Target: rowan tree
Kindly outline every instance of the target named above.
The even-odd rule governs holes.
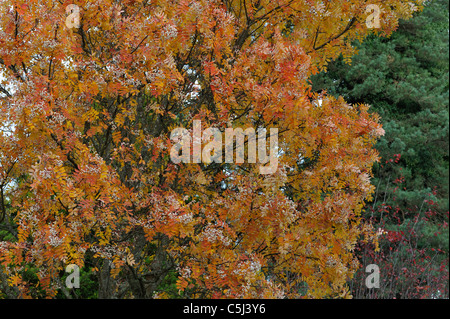
[[[387,37],[396,29],[399,18],[408,18],[424,1],[221,0],[175,1],[159,0],[35,1],[7,0],[0,3],[0,68],[3,78],[0,84],[0,175],[2,234],[0,254],[3,293],[10,297],[55,297],[59,290],[69,298],[75,295],[64,287],[64,266],[74,264],[97,276],[99,298],[201,297],[210,298],[350,297],[345,284],[359,266],[353,250],[359,238],[371,239],[370,225],[361,220],[361,210],[372,193],[371,168],[378,155],[372,146],[383,132],[377,115],[369,113],[367,104],[350,105],[341,98],[313,94],[308,79],[341,54],[348,59],[356,52],[351,43],[373,33]],[[274,174],[259,174],[259,163],[174,163],[169,156],[173,143],[169,133],[178,126],[192,131],[193,120],[201,120],[202,125],[217,128],[277,128],[279,133],[278,168]],[[375,4],[381,9],[380,28],[367,28],[368,4]],[[160,291],[168,277],[175,276],[177,292]]]

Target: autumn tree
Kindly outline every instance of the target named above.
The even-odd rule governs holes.
[[[371,33],[387,37],[394,31],[400,18],[407,18],[421,6],[422,1],[407,1],[221,0],[175,1],[157,0],[40,1],[7,0],[0,3],[0,146],[1,234],[0,252],[2,293],[8,297],[55,297],[59,291],[69,298],[75,295],[63,286],[64,266],[74,263],[97,279],[99,298],[201,297],[206,298],[349,297],[345,283],[359,266],[353,250],[359,238],[371,239],[370,226],[359,217],[365,201],[372,197],[371,166],[378,157],[373,145],[384,132],[376,115],[369,113],[367,104],[348,105],[342,98],[313,94],[308,79],[340,55],[350,59],[355,50],[350,43]],[[259,163],[174,163],[169,156],[174,142],[169,136],[173,129],[181,126],[192,132],[193,120],[224,132],[226,128],[278,128],[278,170],[272,174],[260,174]],[[366,20],[375,13],[365,9],[372,3],[381,9],[380,28],[368,28]],[[175,277],[177,292],[161,292],[161,285]]]

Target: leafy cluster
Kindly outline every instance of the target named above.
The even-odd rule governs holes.
[[[0,178],[2,233],[0,245],[1,282],[8,297],[77,297],[62,287],[64,265],[73,263],[84,269],[86,286],[95,275],[99,298],[199,297],[203,298],[250,297],[264,298],[325,297],[350,297],[346,283],[359,266],[353,249],[361,235],[371,239],[371,227],[360,218],[365,201],[372,199],[372,164],[379,158],[373,145],[384,132],[377,116],[364,104],[349,104],[342,98],[315,94],[307,80],[339,55],[350,57],[356,49],[350,44],[371,34],[388,35],[397,27],[400,18],[407,18],[421,8],[422,1],[375,1],[384,10],[380,29],[367,29],[367,1],[255,0],[123,0],[73,1],[80,9],[80,25],[70,28],[65,24],[68,1],[36,0],[8,0],[0,2],[0,71],[4,77],[0,84]],[[259,175],[258,163],[172,163],[170,133],[176,126],[192,130],[193,120],[199,120],[208,128],[279,128],[278,171],[271,175]],[[175,280],[177,289],[168,289]]]

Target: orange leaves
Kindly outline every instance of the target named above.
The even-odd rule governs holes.
[[[178,278],[177,283],[176,281],[176,286],[179,290],[183,291],[187,288],[188,284],[188,281],[186,279],[182,278]]]
[[[206,74],[212,76],[217,76],[215,75],[219,74],[219,70],[216,67],[213,62],[207,62],[209,63],[205,63],[204,69]]]
[[[364,201],[371,197],[370,169],[377,156],[372,146],[383,132],[376,115],[370,114],[364,105],[350,106],[341,99],[313,93],[307,78],[342,53],[347,61],[354,52],[351,40],[362,39],[373,31],[364,27],[365,1],[281,1],[215,1],[195,0],[146,2],[126,1],[117,6],[110,0],[80,1],[83,25],[75,30],[64,27],[65,7],[61,2],[34,4],[7,0],[0,3],[0,72],[16,90],[11,98],[0,92],[0,123],[12,123],[15,132],[0,136],[0,177],[13,183],[7,195],[17,214],[18,243],[0,243],[0,260],[18,273],[22,268],[13,258],[50,270],[38,278],[50,297],[55,293],[53,282],[65,260],[83,261],[90,250],[97,260],[112,262],[111,296],[128,277],[121,270],[132,268],[139,280],[162,265],[179,272],[177,288],[197,296],[250,298],[267,297],[310,297],[347,296],[343,278],[353,272],[351,251],[359,234],[365,229],[358,217]],[[278,171],[269,176],[259,176],[255,163],[174,164],[170,159],[170,131],[176,127],[190,128],[194,118],[218,128],[274,127],[279,129]],[[408,16],[410,10],[398,0],[393,0],[385,9],[381,32],[390,33],[395,27],[397,16]],[[11,282],[27,292],[26,286],[11,272]],[[307,293],[299,294],[302,281],[311,287]],[[13,161],[18,161],[13,170],[6,171]],[[18,27],[14,9],[21,18]]]

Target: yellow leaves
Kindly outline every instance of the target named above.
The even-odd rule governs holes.
[[[56,166],[54,169],[55,174],[58,179],[65,179],[67,175],[66,172],[66,170],[64,166]]]
[[[87,112],[82,115],[83,122],[84,121],[95,122],[98,118],[99,112],[92,108]]]
[[[111,236],[111,228],[107,227],[103,230],[102,230],[99,228],[98,227],[96,231],[96,235],[98,238],[100,247],[101,246],[105,246],[109,244]]]
[[[14,275],[9,278],[8,277],[8,282],[9,286],[17,286],[22,283],[22,280],[20,276],[16,274]]]
[[[369,176],[352,171],[354,167],[369,170],[374,158],[370,149],[382,129],[364,107],[349,106],[342,100],[312,94],[307,78],[342,53],[347,64],[355,52],[351,41],[373,32],[359,22],[345,30],[352,16],[362,22],[365,1],[328,1],[325,7],[318,1],[293,1],[286,5],[275,1],[247,2],[232,1],[226,7],[219,1],[161,1],[143,6],[141,1],[126,1],[114,9],[107,0],[100,0],[83,13],[83,34],[56,29],[59,8],[50,11],[45,2],[38,9],[18,8],[26,23],[39,17],[40,25],[23,41],[14,40],[14,21],[7,17],[0,20],[0,29],[4,31],[2,60],[8,67],[19,61],[30,69],[27,85],[17,86],[17,96],[5,103],[0,98],[0,111],[7,112],[20,132],[17,141],[19,152],[5,151],[1,142],[0,156],[21,158],[22,162],[14,177],[30,174],[11,195],[11,202],[18,205],[18,245],[0,257],[12,262],[12,255],[42,265],[44,260],[63,258],[82,260],[91,242],[110,252],[95,257],[113,261],[112,276],[120,276],[120,270],[125,264],[141,271],[146,270],[125,247],[135,243],[126,235],[141,228],[147,241],[173,254],[175,261],[189,264],[194,282],[187,276],[178,278],[177,289],[184,289],[195,283],[199,290],[215,286],[218,297],[280,296],[280,291],[288,291],[294,297],[299,297],[298,291],[289,291],[300,277],[289,283],[284,270],[304,276],[313,297],[348,296],[341,283],[343,275],[329,267],[320,268],[326,261],[327,254],[335,256],[344,265],[358,235],[362,233],[355,219],[362,209],[364,197],[370,195]],[[202,167],[189,165],[174,166],[167,157],[166,134],[173,128],[191,121],[195,115],[221,128],[228,123],[233,127],[255,125],[280,127],[280,169],[276,174],[261,177],[253,164]],[[410,15],[409,1],[392,0],[392,6],[386,6],[381,31],[388,33],[396,26],[396,16]],[[66,238],[63,244],[43,248],[46,227],[57,218],[65,218],[59,228]],[[265,281],[261,267],[270,267],[280,287]],[[283,34],[274,27],[289,20],[294,31]],[[13,68],[5,68],[5,84],[17,81]],[[62,114],[58,121],[48,122],[43,112]],[[33,26],[24,24],[19,30],[19,39]],[[40,80],[36,75],[48,75],[50,68],[52,80]],[[20,285],[19,277],[11,277],[12,285]],[[151,263],[156,262],[152,251],[146,256]],[[43,283],[49,283],[49,276],[41,278]],[[22,64],[15,67],[22,74]],[[0,8],[7,9],[0,1]]]
[[[130,97],[129,102],[129,106],[127,105],[123,105],[123,104],[118,106],[118,112],[114,120],[114,123],[119,127],[126,127],[124,126],[126,119],[130,122],[134,122],[136,119],[136,108],[137,102],[135,98]]]
[[[341,299],[352,299],[353,297],[350,292],[348,287],[346,286],[347,287],[343,287],[341,292],[339,293],[338,297]]]
[[[195,177],[195,182],[200,185],[208,185],[210,182],[207,178],[203,171],[201,169]]]

